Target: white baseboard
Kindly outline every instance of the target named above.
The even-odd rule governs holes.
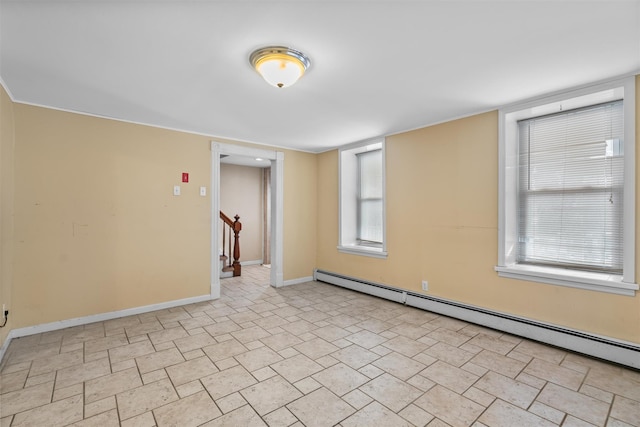
[[[187,298],[132,308],[64,320],[21,328],[11,330],[0,351],[0,364],[12,339],[61,329],[119,318],[122,317],[140,314],[158,310],[211,300],[211,295],[204,295],[200,296]]]
[[[263,261],[262,259],[258,260],[242,261],[240,261],[241,266],[256,265],[260,265],[264,262]]]
[[[0,367],[2,367],[2,363],[3,359],[5,353],[8,348],[11,341],[14,337],[13,335],[13,331],[10,331],[7,336],[3,344],[0,348]]]
[[[321,270],[314,270],[314,279],[387,299],[414,307],[448,316],[534,340],[631,367],[640,370],[640,344],[629,342],[576,330],[522,317],[499,312],[459,302],[406,291],[405,290]]]
[[[287,280],[283,282],[283,286],[287,286],[299,284],[313,281],[314,280],[313,276],[306,276],[308,277],[303,277],[295,279]]]

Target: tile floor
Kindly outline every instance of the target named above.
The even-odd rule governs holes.
[[[224,280],[221,299],[16,339],[11,343],[0,370],[0,426],[276,426],[554,426],[640,426],[640,373],[481,327],[321,283],[308,283],[277,289],[267,286],[269,270],[256,266],[243,268],[243,277]]]

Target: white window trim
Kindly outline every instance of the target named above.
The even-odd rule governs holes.
[[[339,240],[337,248],[339,252],[348,254],[372,257],[377,258],[387,258],[388,254],[387,249],[386,222],[386,163],[385,138],[377,138],[355,143],[340,148],[338,153],[339,163]],[[383,193],[382,197],[383,203],[383,238],[382,247],[374,247],[362,245],[357,243],[354,233],[348,233],[347,228],[354,230],[357,222],[355,209],[349,209],[347,201],[343,199],[343,185],[357,183],[357,168],[346,172],[343,163],[343,155],[353,155],[355,159],[357,153],[367,151],[367,147],[373,148],[379,144],[382,151],[382,182]],[[354,199],[353,206],[357,205]],[[347,173],[349,177],[344,176]]]
[[[499,111],[499,189],[498,264],[495,269],[501,277],[517,279],[623,295],[634,296],[639,287],[635,282],[635,171],[636,167],[635,134],[635,77],[630,77],[589,86],[508,106]],[[517,224],[516,206],[517,202],[517,120],[619,99],[624,92],[624,148],[625,152],[624,169],[624,210],[623,214],[624,240],[623,275],[593,272],[586,272],[561,268],[516,264]]]

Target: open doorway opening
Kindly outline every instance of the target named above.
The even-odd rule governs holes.
[[[268,204],[270,231],[269,235],[268,254],[271,267],[270,276],[270,285],[276,287],[283,286],[283,179],[284,153],[280,152],[227,144],[212,141],[211,146],[212,157],[211,194],[212,223],[211,230],[211,299],[220,298],[220,276],[219,243],[221,239],[221,228],[217,226],[221,206],[220,202],[221,188],[220,170],[221,170],[221,158],[235,156],[253,158],[260,158],[269,163],[269,176],[270,182],[269,189]]]
[[[270,161],[261,158],[233,155],[221,155],[220,166],[220,208],[222,217],[234,220],[237,215],[241,230],[238,234],[238,251],[240,266],[233,267],[235,243],[233,226],[221,219],[218,223],[222,235],[219,243],[221,263],[221,278],[227,278],[241,275],[244,268],[250,265],[265,265],[270,269],[270,237],[271,221],[270,204],[271,166]]]

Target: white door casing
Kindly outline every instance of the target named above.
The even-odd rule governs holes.
[[[276,287],[283,287],[283,182],[284,153],[280,152],[260,149],[211,141],[211,210],[212,214],[211,235],[211,298],[216,299],[220,297],[219,257],[217,244],[220,231],[219,223],[220,199],[220,155],[235,155],[266,159],[271,162],[271,219],[272,223],[271,254],[271,270],[270,285]]]

